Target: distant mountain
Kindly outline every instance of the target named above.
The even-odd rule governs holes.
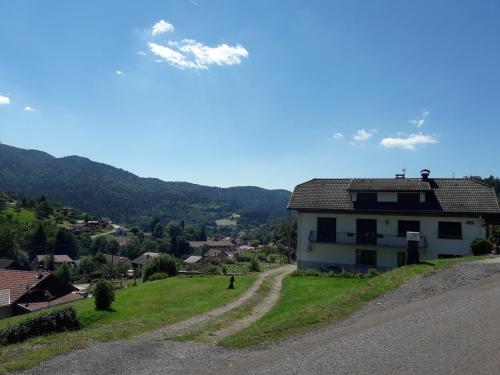
[[[33,197],[45,195],[50,199],[64,205],[68,205],[97,216],[108,217],[117,222],[136,224],[148,224],[155,215],[166,221],[176,219],[199,224],[213,224],[213,220],[226,217],[235,212],[240,214],[242,222],[258,224],[265,222],[269,218],[286,214],[286,205],[291,193],[285,190],[270,190],[251,186],[224,188],[210,187],[184,182],[167,182],[153,178],[141,178],[127,171],[77,156],[57,158],[44,152],[33,150],[27,150],[0,144],[0,191],[11,191]]]

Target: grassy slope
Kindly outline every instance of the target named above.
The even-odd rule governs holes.
[[[321,277],[287,277],[284,281],[282,295],[277,305],[266,315],[260,320],[246,329],[221,341],[219,345],[233,347],[244,347],[267,343],[299,333],[345,318],[370,300],[395,289],[413,277],[426,273],[433,272],[447,266],[470,260],[472,258],[461,258],[457,259],[438,260],[425,264],[421,264],[399,268],[371,279],[352,279]]]
[[[33,210],[21,209],[18,213],[14,208],[10,207],[5,208],[5,213],[10,214],[20,223],[27,224],[32,224],[37,221],[37,219],[34,211]]]
[[[32,339],[23,343],[0,347],[0,374],[12,371],[33,367],[41,361],[71,350],[83,347],[94,341],[106,341],[130,337],[145,331],[155,329],[210,310],[227,302],[239,295],[251,285],[255,278],[252,274],[238,277],[235,290],[227,290],[228,278],[219,276],[193,277],[179,277],[147,283],[117,291],[112,311],[95,311],[93,307],[93,300],[88,299],[74,304],[79,314],[83,329],[76,332],[61,333]],[[22,316],[0,321],[0,328],[11,322],[26,318]]]

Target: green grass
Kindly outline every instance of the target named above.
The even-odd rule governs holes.
[[[214,341],[213,333],[231,325],[237,321],[249,315],[255,306],[263,300],[270,291],[272,286],[273,278],[267,278],[262,283],[256,293],[240,306],[234,309],[229,311],[220,317],[210,321],[207,323],[183,333],[166,337],[166,339],[174,339],[180,341],[199,341],[201,342]]]
[[[220,345],[230,347],[244,347],[268,343],[324,325],[345,318],[371,300],[385,293],[395,289],[410,279],[423,274],[429,274],[445,267],[462,262],[481,259],[481,257],[468,257],[443,260],[437,260],[424,264],[402,267],[370,279],[336,278],[324,276],[317,277],[311,276],[301,276],[285,278],[281,297],[277,305],[259,321],[235,335],[227,337],[219,342]]]
[[[255,279],[254,274],[238,277],[234,290],[227,290],[228,278],[220,276],[188,277],[179,277],[147,283],[117,291],[112,311],[95,311],[92,298],[74,303],[82,324],[82,330],[74,332],[66,332],[35,338],[22,343],[0,347],[0,374],[32,367],[44,360],[71,350],[84,347],[93,341],[106,341],[126,338],[194,316],[222,305],[235,298],[247,289]],[[27,316],[20,316],[0,321],[0,329],[9,323],[23,319]]]
[[[13,216],[12,217],[20,223],[25,224],[32,224],[36,222],[37,220],[35,213],[33,210],[21,209],[19,212],[15,209],[11,207],[7,207],[4,212]]]

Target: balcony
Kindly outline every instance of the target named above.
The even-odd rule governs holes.
[[[355,244],[372,246],[385,247],[405,248],[407,245],[407,241],[405,236],[399,236],[396,234],[389,234],[354,232],[342,232],[320,233],[316,231],[311,231],[309,237],[309,243],[340,244],[353,245]],[[419,248],[427,248],[428,244],[425,236],[421,236],[419,244]]]

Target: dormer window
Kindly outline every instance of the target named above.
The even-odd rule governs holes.
[[[404,192],[406,193],[399,193],[397,194],[399,203],[419,203],[420,201],[420,193],[408,193]]]
[[[365,203],[369,202],[372,203],[376,203],[377,201],[377,193],[367,192],[358,192],[357,195],[357,201],[361,203],[361,202]]]

